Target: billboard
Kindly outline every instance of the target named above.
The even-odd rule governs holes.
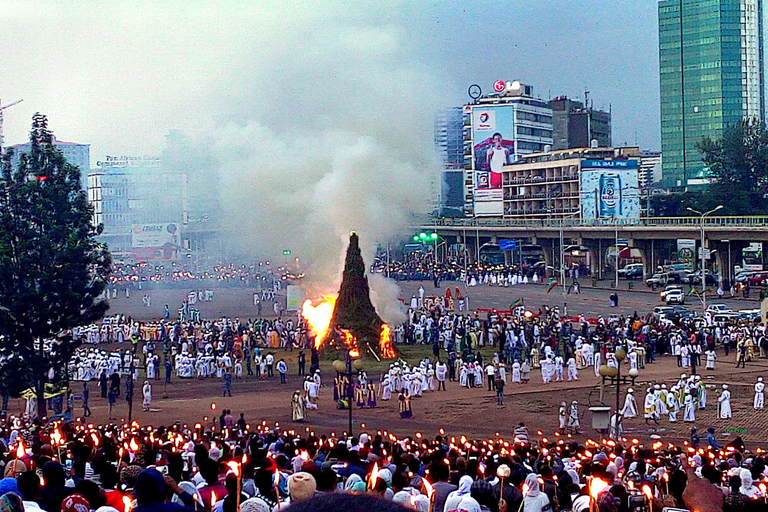
[[[160,223],[158,224],[134,224],[131,233],[132,253],[134,261],[166,261],[175,260],[180,257],[181,243],[181,235],[178,223]]]
[[[305,299],[304,291],[298,286],[294,285],[289,285],[286,287],[287,293],[287,311],[297,311],[301,310],[302,305]]]
[[[638,160],[584,160],[581,165],[580,186],[582,194],[582,218],[587,219],[636,219],[640,217],[640,199],[638,183]]]
[[[514,140],[515,136],[514,109],[513,105],[498,105],[494,106],[471,106],[473,152],[474,192],[474,198],[476,205],[476,214],[498,215],[502,213],[503,207],[502,176],[502,167],[515,160],[515,147]],[[495,204],[477,205],[484,202]]]

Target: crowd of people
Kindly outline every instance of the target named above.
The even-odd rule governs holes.
[[[587,512],[626,512],[672,506],[703,512],[735,512],[766,509],[767,453],[756,447],[748,448],[739,437],[724,447],[673,444],[656,440],[644,445],[637,438],[578,442],[570,434],[530,432],[522,422],[511,432],[486,439],[440,431],[431,438],[418,433],[400,438],[383,429],[350,436],[281,429],[263,422],[252,424],[241,414],[226,410],[210,423],[159,425],[90,425],[55,422],[44,424],[7,417],[0,432],[0,471],[0,508],[8,512],[38,511],[55,512],[197,512],[269,512],[283,510],[389,510],[460,512]]]

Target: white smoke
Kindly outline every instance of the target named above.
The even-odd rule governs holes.
[[[225,222],[235,235],[235,242],[253,256],[270,257],[288,248],[307,274],[306,289],[310,297],[338,290],[350,231],[358,232],[366,265],[371,263],[376,246],[402,236],[408,227],[411,214],[430,210],[429,178],[439,172],[432,141],[434,113],[439,102],[440,83],[428,69],[410,61],[408,49],[401,44],[403,33],[395,27],[374,28],[346,26],[341,23],[327,30],[301,31],[302,45],[279,44],[274,49],[279,58],[260,58],[237,73],[252,73],[251,89],[243,89],[237,122],[229,122],[216,131],[212,147],[222,181]],[[370,279],[373,302],[384,321],[397,322],[404,318],[397,302],[398,286],[384,279]],[[270,44],[260,54],[270,54]]]

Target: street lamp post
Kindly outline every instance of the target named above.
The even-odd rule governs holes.
[[[706,313],[707,304],[706,306],[706,293],[705,250],[704,248],[705,240],[704,219],[709,215],[723,208],[723,205],[719,205],[713,209],[706,212],[702,212],[687,206],[686,209],[700,216],[700,233],[701,269],[700,267],[702,289],[701,294],[701,298],[703,309]]]

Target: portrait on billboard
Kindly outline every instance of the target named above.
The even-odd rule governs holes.
[[[489,179],[489,175],[488,171],[480,171],[476,172],[476,176],[475,185],[476,188],[486,189],[490,188]]]
[[[489,172],[489,188],[502,188],[502,174],[503,166],[509,164],[514,150],[514,142],[509,140],[504,140],[503,135],[499,132],[494,132],[492,136],[475,145],[475,169]]]

